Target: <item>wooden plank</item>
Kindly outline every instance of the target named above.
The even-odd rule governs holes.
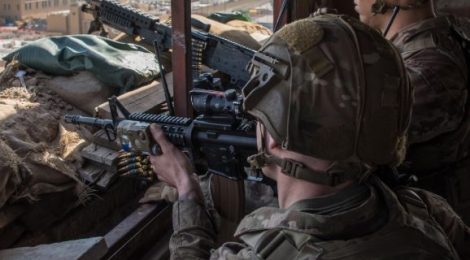
[[[104,193],[96,192],[91,200],[87,202],[86,206],[81,206],[69,212],[65,218],[53,219],[57,220],[53,225],[43,224],[44,229],[33,232],[28,230],[18,241],[11,246],[16,247],[35,246],[37,245],[77,239],[85,237],[102,236],[111,230],[118,224],[128,215],[132,213],[138,206],[138,199],[143,195],[142,185],[141,181],[131,178],[118,178],[114,184]],[[34,215],[38,218],[44,217],[37,214]],[[46,202],[52,203],[54,201],[48,200]],[[42,219],[38,222],[45,222]]]
[[[5,259],[28,260],[32,259],[39,260],[62,259],[99,259],[106,253],[107,249],[106,244],[103,237],[92,237],[94,238],[89,238],[50,244],[46,244],[33,247],[25,247],[2,250],[0,252],[0,259]]]
[[[178,80],[174,82],[173,86],[175,95],[174,94],[175,113],[177,116],[192,117],[192,107],[189,98],[189,91],[192,87],[192,72],[191,27],[190,17],[191,13],[191,1],[183,0],[173,0],[171,3],[171,9],[172,17],[176,17],[179,19],[172,19],[172,70]]]
[[[92,142],[97,145],[101,146],[114,151],[118,151],[121,150],[121,146],[120,145],[119,140],[109,141],[108,137],[105,130],[104,129],[100,129],[93,135]]]
[[[103,166],[100,166],[90,163],[86,162],[85,162],[81,169],[78,170],[79,175],[82,180],[87,184],[91,185],[97,182],[101,177],[105,175],[106,171],[106,170],[101,167]]]
[[[134,90],[128,92],[121,95],[117,98],[124,106],[128,111],[132,113],[137,112],[149,112],[158,113],[161,109],[162,104],[166,102],[165,97],[164,90],[160,82],[154,81],[149,84]],[[111,118],[111,113],[109,108],[108,101],[95,108],[96,116],[102,118]],[[171,95],[173,95],[173,74],[170,72],[165,75],[168,84],[169,90]]]
[[[170,259],[169,243],[173,230],[169,228],[165,234],[159,236],[155,243],[154,244],[153,243],[151,248],[146,250],[145,254],[140,258],[143,260],[165,260]]]
[[[105,166],[107,170],[112,171],[116,171],[116,165],[118,158],[119,155],[117,151],[101,146],[94,144],[90,144],[81,150],[81,155],[85,158],[100,165]]]
[[[86,159],[86,162],[82,168],[78,170],[81,177],[88,183],[95,183],[100,189],[105,190],[108,188],[117,177],[117,164],[119,153],[115,150],[110,149],[96,144],[90,144],[81,151],[82,157]]]
[[[280,19],[279,22],[277,30],[281,28],[290,21],[289,13],[287,9],[286,11],[281,18],[279,18],[284,0],[273,0],[273,27],[275,26],[278,19]],[[275,29],[277,28],[273,28],[273,30]]]
[[[98,180],[99,181],[95,184],[102,190],[108,190],[113,182],[114,182],[118,177],[117,173],[107,172]]]
[[[146,254],[149,249],[157,243],[163,247],[163,256],[167,252],[168,244],[167,235],[171,229],[171,221],[172,207],[164,202],[153,204],[143,204],[112,230],[105,235],[105,240],[109,250],[104,259],[111,259],[115,260],[124,259],[140,259]]]

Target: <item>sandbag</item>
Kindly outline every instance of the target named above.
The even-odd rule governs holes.
[[[248,15],[242,12],[238,11],[233,11],[235,12],[219,12],[213,13],[208,16],[208,18],[219,22],[222,23],[227,23],[233,20],[250,21],[251,19]]]
[[[200,21],[205,24],[210,24],[210,33],[214,34],[235,42],[255,50],[258,50],[261,46],[249,33],[239,28],[235,28],[235,27],[218,22],[200,15],[193,14],[191,17]]]
[[[85,127],[73,132],[74,128],[68,129],[61,122],[62,115],[70,110],[55,93],[37,89],[33,93],[22,87],[12,87],[0,90],[0,101],[3,110],[9,112],[0,114],[0,209],[6,204],[11,204],[21,199],[32,201],[40,199],[42,195],[60,192],[67,190],[73,191],[79,201],[85,200],[89,194],[89,188],[82,183],[77,176],[77,169],[81,167],[82,161],[79,151],[81,146],[86,144],[85,140],[80,136],[91,135]],[[71,204],[77,202],[72,200]]]
[[[85,70],[91,72],[99,80],[107,86],[115,88],[115,94],[121,94],[149,82],[159,75],[159,67],[153,53],[141,46],[133,44],[117,42],[110,39],[94,35],[73,35],[71,36],[59,36],[43,38],[28,44],[12,52],[3,58],[5,61],[9,62],[15,59],[25,66],[53,75],[69,76],[75,72]]]
[[[44,87],[55,92],[65,101],[90,115],[94,115],[95,111],[95,108],[107,100],[112,94],[111,89],[98,80],[96,78],[93,74],[87,71],[82,71],[77,74],[72,76],[59,76],[48,79],[43,79],[42,84]]]

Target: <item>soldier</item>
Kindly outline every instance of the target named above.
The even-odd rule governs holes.
[[[374,174],[379,166],[391,168],[400,162],[404,156],[411,104],[411,91],[399,53],[376,31],[354,19],[342,16],[322,15],[297,21],[277,31],[252,59],[252,78],[243,89],[245,110],[258,119],[257,134],[259,153],[250,157],[248,161],[277,183],[279,208],[265,207],[254,211],[242,220],[235,234],[239,242],[230,242],[215,250],[215,228],[205,209],[200,187],[192,177],[192,168],[188,158],[167,140],[162,130],[153,124],[151,129],[154,138],[164,152],[158,156],[151,156],[152,165],[159,178],[177,188],[180,199],[173,205],[173,219],[174,233],[170,241],[171,259],[315,259],[319,258],[332,259],[342,258],[353,259],[456,259],[468,257],[470,231],[443,200],[430,193],[418,189],[400,188],[393,191]]]
[[[465,57],[462,42],[470,39],[470,24],[463,24],[464,20],[448,16],[435,17],[431,0],[356,0],[356,10],[359,14],[361,21],[383,32],[401,52],[411,84],[414,89],[414,96],[413,113],[409,133],[409,146],[406,161],[401,170],[418,176],[418,186],[432,191],[446,198],[462,217],[466,223],[470,223],[470,190],[466,187],[470,186],[470,138],[469,134],[470,124],[470,102],[468,101],[469,75]]]

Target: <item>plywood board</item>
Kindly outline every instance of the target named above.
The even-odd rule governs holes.
[[[161,108],[161,105],[166,102],[165,97],[164,90],[162,85],[159,81],[154,81],[154,82],[119,96],[118,99],[128,111],[132,113],[139,112],[149,112],[158,113]],[[106,102],[96,107],[96,112],[98,117],[103,118],[111,118],[111,115],[109,107],[108,102]],[[171,72],[166,74],[166,79],[168,84],[169,90],[171,95],[173,95],[173,75]]]

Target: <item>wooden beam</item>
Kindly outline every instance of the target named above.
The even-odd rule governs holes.
[[[162,246],[161,251],[168,251],[168,233],[172,227],[171,223],[172,219],[172,207],[165,202],[147,204],[142,204],[134,211],[104,236],[106,244],[109,249],[106,255],[102,259],[114,260],[129,259],[139,259],[153,246],[158,243]]]
[[[307,17],[312,13],[319,7],[326,7],[331,8],[337,10],[339,14],[346,14],[354,17],[358,17],[358,16],[354,9],[354,1],[334,0],[288,0],[289,4],[286,12],[280,21],[280,28],[287,23],[300,19]],[[274,0],[273,5],[273,26],[276,22],[282,7],[283,0]]]
[[[273,31],[279,16],[280,15],[283,3],[286,0],[273,0]],[[290,22],[290,18],[288,17],[289,13],[289,12],[287,9],[286,11],[282,17],[281,16],[280,22],[278,28],[279,30],[283,26],[289,22]]]
[[[162,105],[166,102],[165,95],[161,82],[154,81],[146,85],[125,93],[117,97],[120,103],[131,113],[141,112],[154,113],[161,113]],[[95,112],[95,116],[102,118],[111,118],[111,112],[109,106],[109,102],[107,101],[93,109]],[[173,74],[174,73],[170,72],[164,75],[169,87],[170,95],[174,96],[173,95],[173,89],[170,87],[173,86]],[[119,116],[123,116],[120,112]]]
[[[313,13],[321,1],[317,0],[311,1],[313,0],[288,0],[287,9],[283,16],[281,17],[279,29],[280,28],[287,23],[304,18],[308,17],[312,13]],[[273,5],[273,24],[274,26],[281,12],[284,0],[274,0]]]
[[[354,1],[334,0],[330,0],[331,3],[333,8],[337,10],[339,14],[346,14],[357,18],[358,16],[354,9],[355,5],[354,6]]]
[[[311,0],[295,0],[297,1],[292,1],[292,7],[291,5],[290,15],[291,21],[302,19],[307,17],[315,11],[317,6],[317,2],[321,2],[318,0],[313,1]]]
[[[175,112],[177,116],[192,117],[192,109],[189,98],[189,93],[192,83],[191,34],[191,1],[181,0],[171,0],[172,29],[172,69],[174,78],[173,85]]]

